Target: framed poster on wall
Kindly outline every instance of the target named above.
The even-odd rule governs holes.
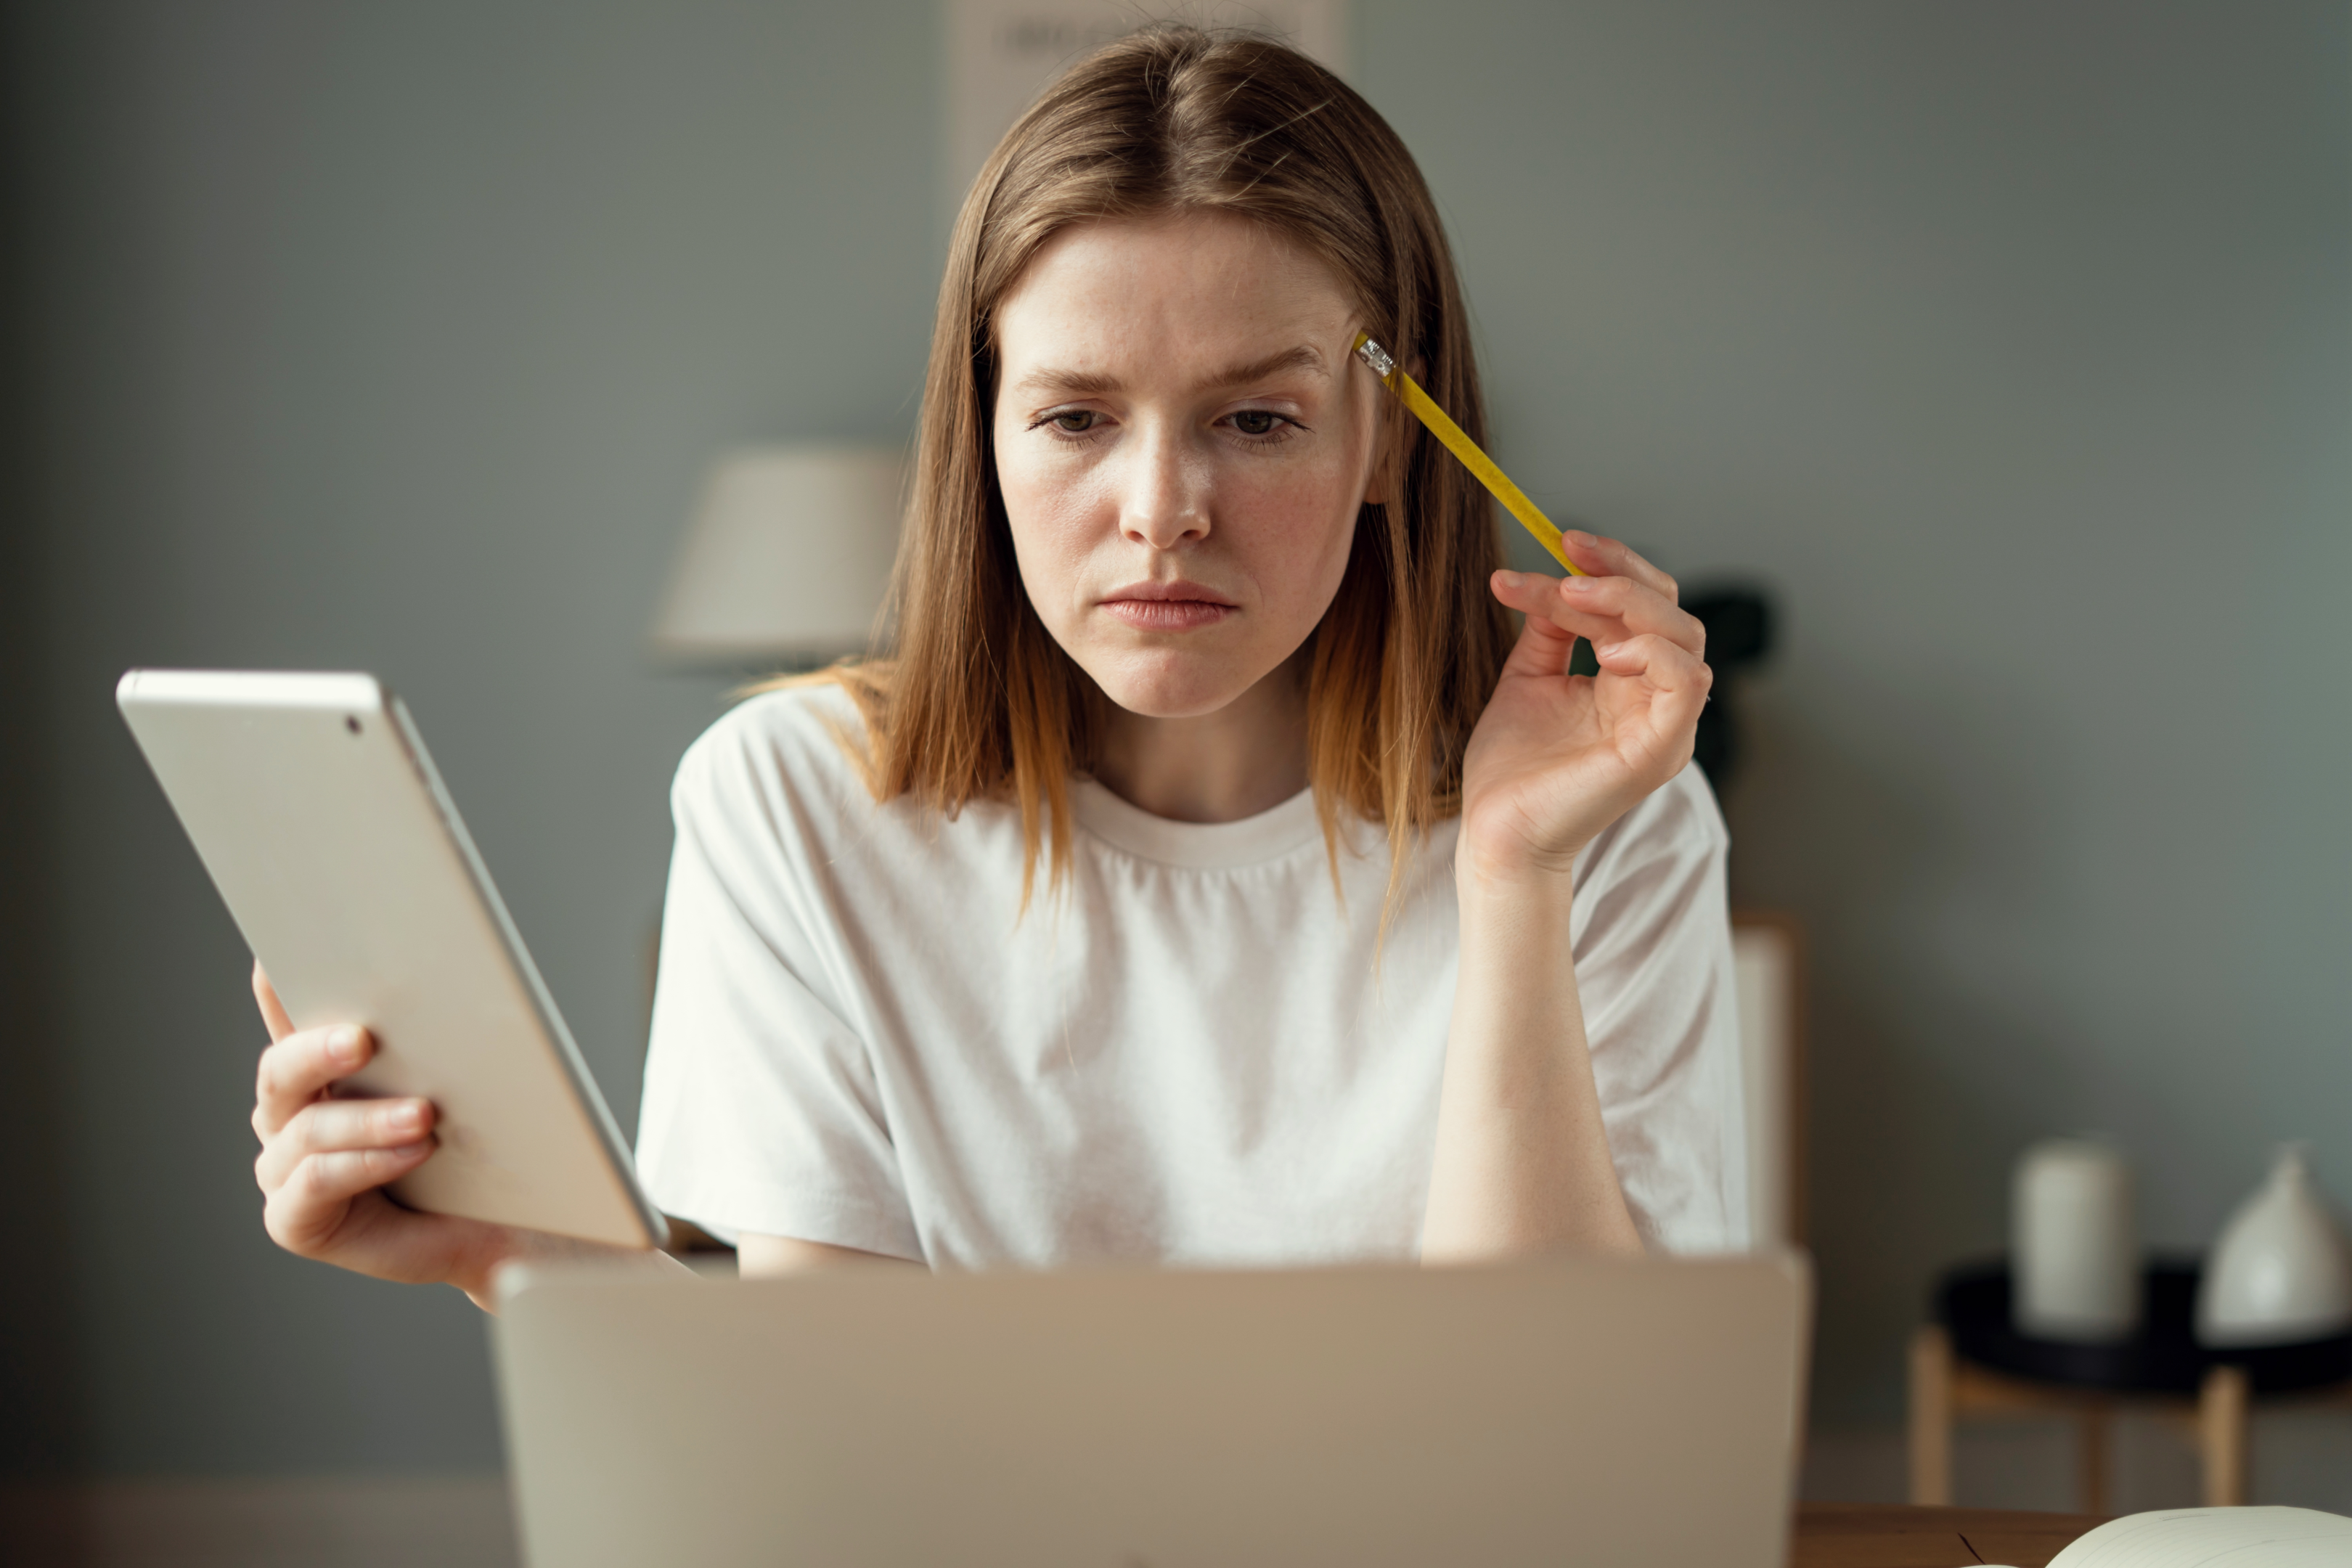
[[[1002,133],[1053,78],[1087,50],[1159,19],[1174,20],[1198,26],[1262,31],[1284,38],[1344,76],[1346,0],[946,0],[949,86],[943,197],[952,214]]]

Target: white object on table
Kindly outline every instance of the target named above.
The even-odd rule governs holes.
[[[2141,1277],[2130,1170],[2119,1152],[2084,1138],[2047,1140],[2028,1149],[2017,1165],[2012,1188],[2012,1318],[2021,1332],[2042,1339],[2091,1342],[2127,1339],[2139,1324]]]
[[[716,462],[707,479],[701,502],[678,553],[653,631],[654,646],[666,656],[723,661],[793,655],[821,658],[865,650],[874,636],[898,542],[904,465],[896,449],[847,446],[779,446],[740,449]]]
[[[2326,1337],[2352,1328],[2352,1258],[2347,1258],[2345,1240],[2311,1179],[2301,1144],[2282,1147],[2264,1185],[2241,1205],[2225,1226],[2203,1273],[2197,1306],[2199,1341],[2214,1348],[2287,1343]]]
[[[2352,1519],[2312,1510],[2276,1505],[2153,1510],[2113,1520],[2075,1539],[2052,1559],[2048,1568],[2192,1568],[2225,1563],[2238,1568],[2339,1568],[2352,1563]]]

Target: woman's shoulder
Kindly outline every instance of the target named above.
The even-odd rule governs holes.
[[[673,803],[682,813],[752,797],[772,798],[781,793],[808,804],[871,799],[864,779],[870,731],[857,701],[835,679],[796,679],[751,695],[717,720],[688,748],[677,769],[672,791]]]

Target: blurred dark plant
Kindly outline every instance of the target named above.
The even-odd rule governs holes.
[[[1708,587],[1685,596],[1681,605],[1706,628],[1706,658],[1715,674],[1715,685],[1697,724],[1694,757],[1718,795],[1724,793],[1738,767],[1742,745],[1735,705],[1742,674],[1768,658],[1774,641],[1774,611],[1769,595],[1759,587],[1733,584]]]

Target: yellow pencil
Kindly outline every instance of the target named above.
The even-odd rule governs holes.
[[[1563,552],[1560,531],[1497,466],[1393,360],[1391,356],[1366,334],[1359,334],[1353,351],[1423,424],[1570,574],[1586,575]]]

